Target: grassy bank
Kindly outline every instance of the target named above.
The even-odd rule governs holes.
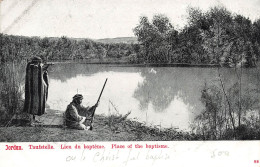
[[[95,122],[93,131],[78,130],[66,128],[62,124],[56,125],[47,125],[35,124],[35,126],[23,126],[17,124],[17,121],[14,120],[12,125],[11,123],[9,127],[0,127],[0,134],[1,132],[0,142],[48,142],[71,141],[158,141],[165,140],[163,141],[180,140],[203,140],[197,135],[192,134],[185,132],[181,132],[171,128],[169,129],[162,129],[155,127],[148,127],[141,123],[127,119],[127,115],[112,115],[108,116],[100,115],[95,116]],[[52,110],[48,110],[43,121],[53,120],[54,118],[62,120],[62,116],[61,112],[55,112]]]
[[[127,120],[127,115],[112,115],[108,116],[100,115],[96,115],[95,120],[94,129],[91,131],[80,130],[70,129],[62,125],[62,112],[53,110],[47,110],[47,113],[40,117],[45,117],[43,118],[36,118],[48,124],[34,124],[34,126],[30,126],[26,125],[21,126],[20,122],[14,119],[11,124],[7,127],[0,127],[0,142],[56,142],[83,141],[186,141],[207,140],[211,140],[202,136],[203,135],[180,131],[172,128],[167,128],[149,127],[142,123],[128,119]],[[260,140],[260,131],[252,131],[246,127],[243,129],[237,129],[236,136],[233,136],[233,131],[226,131],[226,137],[219,139],[220,140]],[[55,122],[55,118],[60,123],[53,125],[52,122]],[[248,136],[251,138],[244,138]]]

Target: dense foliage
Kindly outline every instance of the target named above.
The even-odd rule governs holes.
[[[232,67],[238,65],[244,65],[250,67],[255,66],[260,54],[260,18],[253,23],[250,19],[238,14],[233,14],[223,7],[214,7],[205,12],[197,8],[188,8],[188,24],[181,30],[177,31],[171,23],[167,16],[160,14],[154,15],[151,21],[145,16],[140,17],[140,22],[133,30],[137,38],[139,44],[115,43],[102,43],[88,39],[73,39],[65,37],[57,38],[47,38],[31,37],[13,36],[0,34],[1,44],[1,62],[5,62],[15,60],[24,60],[36,55],[41,57],[45,60],[73,60],[82,59],[91,61],[95,59],[99,62],[103,62],[108,60],[121,61],[132,63],[171,63],[194,64],[218,64]]]
[[[180,31],[175,30],[168,18],[164,15],[159,14],[154,16],[151,23],[146,16],[142,16],[138,25],[134,28],[134,32],[137,37],[140,44],[140,48],[139,55],[136,60],[147,63],[177,63],[200,64],[217,64],[229,66],[241,65],[250,66],[255,66],[260,54],[259,48],[260,36],[260,20],[255,21],[254,23],[249,19],[241,15],[231,13],[223,7],[215,7],[203,13],[199,8],[188,8],[188,24]]]
[[[1,44],[1,56],[0,58],[1,62],[6,62],[16,60],[25,60],[30,58],[34,56],[40,56],[44,61],[51,60],[72,60],[83,59],[87,60],[92,59],[97,59],[102,60],[106,58],[121,58],[127,57],[135,52],[134,50],[135,44],[127,44],[123,43],[107,44],[100,43],[89,39],[71,39],[66,37],[56,38],[47,38],[31,37],[15,36],[0,34]]]

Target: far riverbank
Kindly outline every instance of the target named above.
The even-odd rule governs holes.
[[[221,67],[220,65],[216,64],[197,64],[179,63],[132,63],[121,61],[83,61],[85,60],[79,61],[80,60],[74,61],[69,60],[65,61],[50,61],[50,63],[57,64],[64,64],[68,63],[81,64],[85,64],[102,65],[114,66],[129,67],[197,67],[206,68],[217,67]]]
[[[101,59],[103,60],[97,59],[82,59],[78,60],[60,60],[62,61],[51,60],[48,62],[56,64],[69,63],[87,64],[100,65],[116,66],[127,67],[190,67],[209,68],[216,68],[220,67],[229,68],[235,68],[234,64],[233,66],[232,66],[221,64],[201,64],[183,63],[139,63],[129,62],[128,60],[122,59]],[[259,66],[259,63],[257,63],[256,66],[248,67],[245,68],[253,68]]]

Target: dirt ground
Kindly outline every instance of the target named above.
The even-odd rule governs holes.
[[[92,131],[69,129],[63,125],[63,121],[62,112],[53,110],[47,110],[45,114],[40,117],[36,117],[36,119],[42,122],[37,124],[37,123],[32,126],[22,126],[13,124],[6,127],[0,127],[0,142],[42,142],[83,141],[150,141],[173,140],[198,140],[197,136],[192,136],[191,134],[183,132],[179,132],[173,129],[166,129],[162,130],[157,128],[149,127],[146,126],[141,123],[134,121],[132,121],[121,115],[113,115],[109,116],[95,115],[94,128]]]

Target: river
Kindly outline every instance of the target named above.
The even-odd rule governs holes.
[[[148,125],[157,125],[163,127],[173,127],[182,130],[188,130],[195,117],[205,109],[204,105],[201,101],[201,91],[205,85],[213,84],[218,85],[219,83],[217,68],[198,68],[194,67],[190,68],[180,67],[121,67],[109,65],[73,64],[57,64],[49,68],[50,85],[49,90],[49,95],[47,103],[51,109],[65,111],[67,105],[71,102],[72,98],[77,92],[84,96],[83,105],[88,106],[94,105],[97,100],[105,79],[108,78],[108,80],[96,112],[96,114],[102,114],[106,115],[113,114],[125,114],[129,111],[132,111],[128,118],[143,122]],[[243,69],[242,86],[245,91],[252,88],[259,88],[259,76],[257,67],[249,69]],[[237,80],[235,69],[223,68],[219,71],[227,88],[234,84]]]

